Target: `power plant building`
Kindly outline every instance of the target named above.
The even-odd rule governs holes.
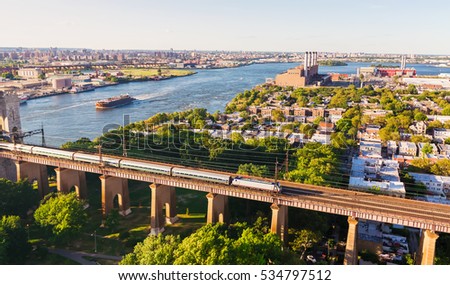
[[[290,86],[295,88],[304,87],[312,82],[314,77],[318,75],[318,71],[317,52],[306,52],[304,59],[304,64],[294,68],[288,70],[284,73],[278,74],[275,79],[275,84],[279,86],[286,87]]]

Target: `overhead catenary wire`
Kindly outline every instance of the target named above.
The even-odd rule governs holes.
[[[193,162],[190,160],[185,160],[181,158],[168,157],[163,155],[157,155],[157,157],[153,154],[149,154],[145,155],[142,153],[138,154],[132,154],[132,158],[150,158],[154,161],[164,162],[179,163],[181,162],[184,165],[189,165],[193,167],[201,167],[213,170],[225,170],[233,172],[237,171],[235,165],[226,165],[223,163],[211,161],[199,161]],[[348,183],[339,182],[335,180],[331,180],[324,179],[323,183],[337,186],[338,185],[344,189],[348,189],[349,187]],[[329,172],[328,176],[334,175],[338,175],[341,177],[350,177],[350,175],[341,173],[333,172]],[[119,150],[116,150],[111,153],[121,156]],[[405,185],[418,186],[415,184],[404,182]],[[82,148],[77,148],[80,150],[87,151]],[[172,154],[175,154],[175,152],[168,152]]]

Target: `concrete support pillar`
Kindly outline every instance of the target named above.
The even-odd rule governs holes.
[[[272,214],[271,227],[271,232],[276,234],[280,237],[282,241],[286,241],[287,236],[288,232],[288,208],[287,206],[279,205],[275,203],[271,205]]]
[[[165,224],[171,224],[175,223],[178,219],[176,209],[176,197],[175,188],[170,186],[152,184],[150,185],[151,193],[151,226],[150,235],[156,235],[164,231]],[[162,213],[165,206],[165,214]]]
[[[27,178],[31,184],[35,179],[37,181],[39,194],[41,198],[42,197],[49,193],[49,188],[48,179],[47,166],[45,165],[37,164],[26,162],[16,161],[17,180],[23,179]]]
[[[77,192],[77,196],[81,199],[87,199],[87,186],[85,172],[68,169],[60,168],[55,169],[57,181],[57,190],[63,193],[69,193],[72,187],[75,187],[75,191]]]
[[[421,238],[420,243],[417,254],[416,260],[416,264],[419,265],[432,265],[434,264],[436,240],[437,240],[439,236],[439,235],[433,231],[429,230],[422,230]]]
[[[102,201],[102,213],[105,218],[114,207],[114,199],[117,194],[118,197],[119,214],[125,216],[131,213],[130,204],[129,192],[128,187],[128,181],[129,180],[110,176],[100,176],[101,183]]]
[[[208,203],[207,220],[207,224],[217,223],[217,222],[221,223],[225,223],[228,222],[229,217],[228,212],[228,196],[221,195],[217,194],[209,193],[206,196]]]
[[[5,178],[12,181],[17,181],[17,168],[14,160],[4,158],[0,158],[0,176],[1,178]]]
[[[357,265],[358,263],[358,252],[356,244],[357,240],[357,228],[358,220],[355,218],[350,216],[348,219],[349,228],[348,230],[346,248],[344,260],[344,265]]]

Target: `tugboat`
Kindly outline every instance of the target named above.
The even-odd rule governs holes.
[[[26,103],[28,101],[29,97],[30,96],[24,95],[22,95],[18,97],[19,99],[19,104],[22,105]]]
[[[131,103],[135,100],[137,100],[134,98],[129,96],[129,94],[122,94],[122,95],[102,100],[96,102],[96,109],[108,109],[120,107]]]

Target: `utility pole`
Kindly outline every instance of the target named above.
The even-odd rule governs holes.
[[[41,144],[44,148],[46,145],[44,131],[43,123],[41,121]]]
[[[289,150],[286,151],[285,166],[285,171],[286,173],[289,172],[289,160],[288,162],[289,154]]]
[[[122,142],[123,148],[123,156],[126,157],[127,157],[127,154],[126,141],[125,133],[123,133],[123,144]]]
[[[100,143],[98,147],[99,153],[99,161],[101,167],[103,165],[102,152],[102,144]]]
[[[277,183],[278,177],[278,158],[276,158],[275,167],[275,183]]]
[[[97,239],[96,236],[97,238],[96,231],[95,229],[93,234],[94,238],[94,252],[97,253]]]

